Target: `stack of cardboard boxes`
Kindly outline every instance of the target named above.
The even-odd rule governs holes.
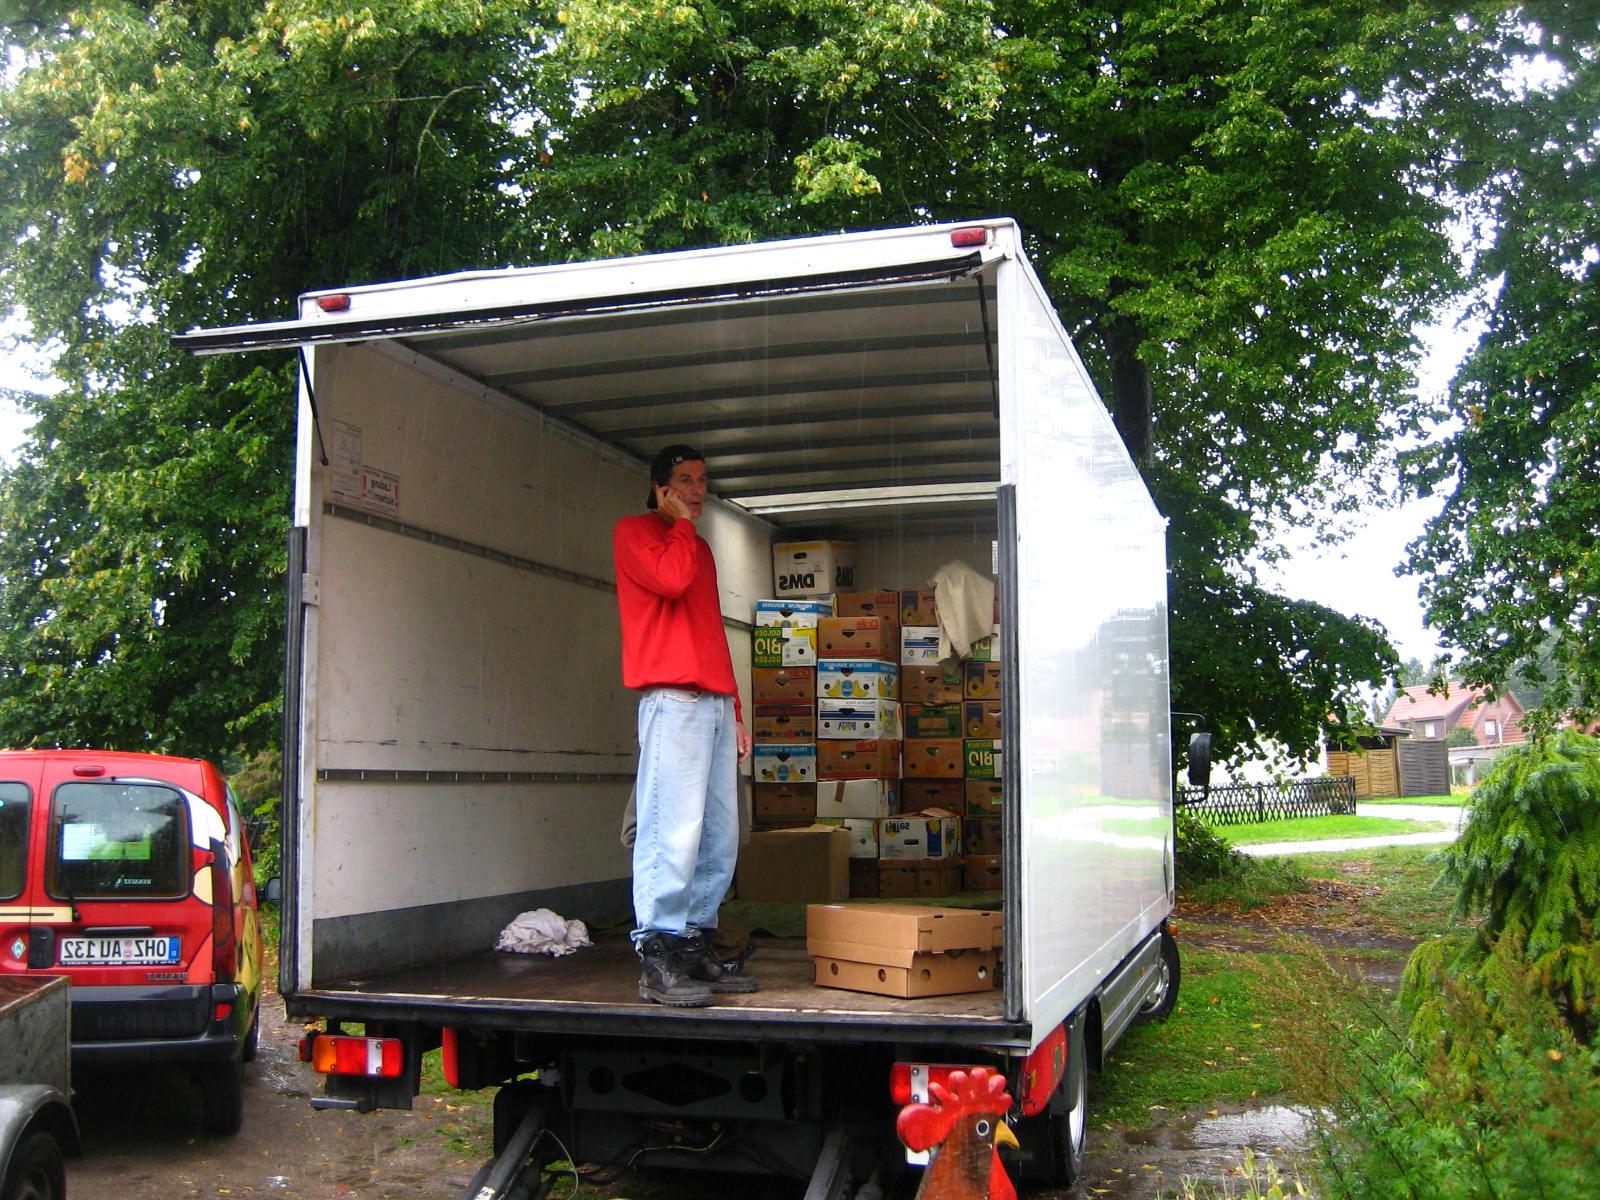
[[[787,830],[819,823],[842,829],[849,841],[849,890],[852,897],[925,898],[1000,887],[1000,738],[998,625],[965,662],[948,659],[930,591],[851,592],[853,548],[845,542],[780,544],[774,548],[777,598],[757,601],[753,664],[754,826],[757,831]]]

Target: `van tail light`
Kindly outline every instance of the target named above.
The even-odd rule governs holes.
[[[316,1034],[309,1038],[309,1059],[314,1070],[320,1074],[392,1078],[400,1077],[403,1066],[403,1049],[400,1039],[341,1035]]]
[[[224,847],[219,841],[213,840],[211,844],[212,939],[213,971],[218,979],[231,977],[237,969],[237,943],[235,935],[231,876]]]

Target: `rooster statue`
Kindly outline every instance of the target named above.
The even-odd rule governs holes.
[[[1016,1200],[1016,1193],[1000,1159],[997,1144],[1019,1145],[1003,1118],[1012,1105],[1003,1076],[982,1066],[949,1074],[947,1083],[931,1082],[929,1088],[933,1104],[911,1103],[902,1108],[895,1126],[902,1142],[913,1151],[932,1150],[934,1155],[916,1195],[916,1200]]]

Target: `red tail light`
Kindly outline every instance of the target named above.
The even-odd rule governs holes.
[[[965,227],[951,231],[950,238],[952,246],[958,247],[982,246],[988,244],[989,230],[985,227]]]
[[[230,978],[235,972],[237,967],[237,942],[235,936],[231,877],[224,848],[220,842],[213,841],[210,871],[212,898],[212,936],[213,970],[218,979]]]
[[[310,1063],[317,1073],[390,1078],[399,1077],[403,1066],[403,1048],[399,1039],[319,1034],[312,1037],[310,1048]]]

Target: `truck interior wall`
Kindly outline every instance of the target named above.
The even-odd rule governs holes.
[[[922,588],[939,568],[953,561],[961,561],[988,578],[994,579],[993,548],[994,531],[990,523],[955,522],[950,529],[934,534],[919,532],[897,537],[875,537],[857,541],[856,574],[858,585],[865,590]]]
[[[309,805],[316,859],[304,886],[313,921],[312,982],[420,962],[485,947],[513,915],[536,906],[599,922],[628,913],[628,857],[617,836],[634,769],[635,694],[622,686],[609,532],[617,517],[640,510],[646,491],[644,471],[550,425],[525,408],[423,376],[395,358],[360,347],[320,351],[316,392],[332,463],[318,473],[312,529],[319,589],[312,745],[317,783]],[[717,555],[736,671],[748,682],[750,609],[770,578],[770,538],[765,524],[715,509],[701,524]],[[363,504],[351,465],[394,479],[392,502]]]

